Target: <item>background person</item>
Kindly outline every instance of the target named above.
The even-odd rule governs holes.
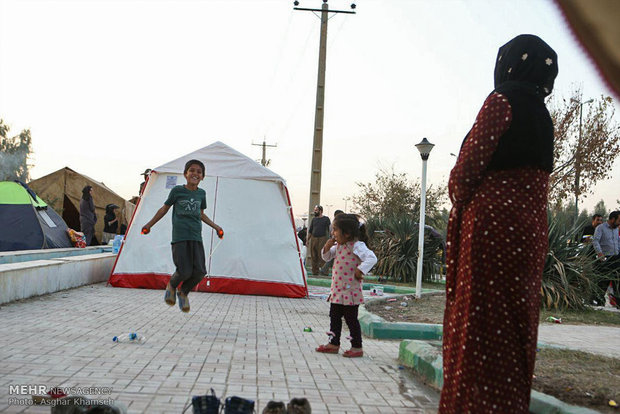
[[[85,235],[86,245],[89,246],[93,244],[97,244],[97,240],[94,236],[95,229],[94,228],[97,221],[97,217],[95,211],[95,204],[92,196],[93,190],[91,186],[87,185],[82,189],[82,198],[80,201],[80,217],[79,215],[81,231]]]
[[[591,242],[591,239],[594,234],[596,227],[598,227],[603,221],[602,215],[598,214],[593,214],[591,224],[588,225],[584,227],[582,234],[582,242]]]
[[[329,270],[333,267],[334,259],[330,259],[330,260],[326,262],[324,266],[319,269],[319,274],[323,275],[327,275],[329,274]],[[336,210],[334,213],[334,222],[336,218],[339,214],[344,214],[345,213],[341,210]],[[329,232],[330,237],[333,237],[333,225],[330,225]]]
[[[547,199],[549,176],[553,168],[553,124],[543,99],[551,93],[558,70],[556,53],[541,39],[532,35],[520,35],[500,48],[496,59],[495,74],[495,90],[487,97],[462,145],[456,164],[450,173],[449,194],[453,205],[448,224],[446,292],[443,350],[444,380],[439,409],[440,414],[471,412],[480,413],[528,413],[537,342],[542,273],[548,249]]]
[[[321,251],[329,237],[329,230],[331,222],[329,218],[323,215],[323,206],[317,205],[314,209],[314,216],[308,229],[307,238],[307,243],[309,246],[311,254],[312,272],[313,276],[319,274],[319,270],[325,263],[321,256]]]
[[[103,238],[102,243],[107,245],[110,240],[113,240],[118,232],[118,218],[116,214],[116,210],[118,210],[119,206],[112,204],[108,204],[106,207],[106,213],[104,217],[104,221]]]
[[[140,185],[139,192],[139,196],[141,196],[144,190],[144,188],[146,184],[147,178],[150,174],[152,170],[147,168],[141,175],[143,176],[143,181]]]
[[[612,297],[618,307],[618,272],[620,269],[620,242],[619,237],[620,215],[620,211],[614,211],[609,214],[608,221],[597,226],[592,239],[592,245],[598,257],[602,261],[597,268],[603,277],[597,284],[599,288],[595,295],[595,300],[599,306],[605,306],[605,293],[611,283],[612,287]]]

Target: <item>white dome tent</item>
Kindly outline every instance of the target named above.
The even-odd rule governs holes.
[[[307,296],[305,272],[301,259],[287,187],[283,178],[244,155],[220,141],[158,167],[152,171],[136,209],[108,283],[118,287],[164,289],[175,269],[172,259],[170,244],[172,231],[171,211],[154,226],[148,235],[141,235],[141,229],[164,203],[172,186],[186,184],[183,174],[184,164],[191,159],[201,160],[206,165],[206,177],[199,185],[207,192],[207,215],[224,229],[225,234],[221,244],[214,231],[204,223],[202,232],[209,282],[205,279],[196,287],[198,291],[223,293],[302,297]]]

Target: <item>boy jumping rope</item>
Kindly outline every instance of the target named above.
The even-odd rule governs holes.
[[[201,281],[206,273],[205,254],[202,239],[202,222],[215,229],[219,237],[223,238],[224,233],[221,227],[216,224],[203,213],[206,208],[206,192],[197,186],[205,177],[205,165],[200,161],[192,159],[185,164],[184,173],[187,183],[183,185],[178,185],[171,189],[167,200],[154,216],[142,229],[142,234],[148,234],[152,226],[165,216],[169,209],[173,205],[172,226],[172,255],[176,270],[167,285],[164,298],[167,305],[174,306],[176,302],[175,295],[178,296],[179,306],[183,312],[190,312],[190,306],[188,296],[189,292]],[[177,293],[177,288],[182,281],[182,286]]]

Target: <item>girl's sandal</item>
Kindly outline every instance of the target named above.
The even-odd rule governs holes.
[[[339,347],[329,346],[331,345],[320,345],[320,346],[316,348],[316,352],[325,353],[335,354],[339,353]]]
[[[344,358],[345,357],[352,358],[363,357],[363,350],[355,351],[351,350],[348,350],[343,353]]]

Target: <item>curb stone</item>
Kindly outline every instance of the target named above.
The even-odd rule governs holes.
[[[399,352],[399,359],[402,364],[413,369],[432,385],[436,388],[440,389],[443,384],[443,363],[440,346],[425,341],[413,340],[403,340],[400,345]],[[533,390],[532,389],[529,409],[530,413],[537,414],[600,414],[597,410],[571,405],[563,402],[552,396]]]
[[[377,315],[368,312],[364,306],[360,306],[358,317],[361,327],[362,332],[368,337],[378,339],[412,339],[439,340],[443,337],[443,326],[439,324],[407,323],[403,322],[387,322],[382,318]]]
[[[417,289],[406,287],[389,285],[373,283],[363,283],[363,290],[369,290],[376,286],[384,287],[382,288],[385,293],[408,294],[415,294]],[[325,287],[331,287],[331,278],[329,279],[316,278],[312,277],[307,277],[306,280],[309,285]],[[422,294],[435,293],[443,293],[443,290],[435,289],[430,289],[422,288]]]

